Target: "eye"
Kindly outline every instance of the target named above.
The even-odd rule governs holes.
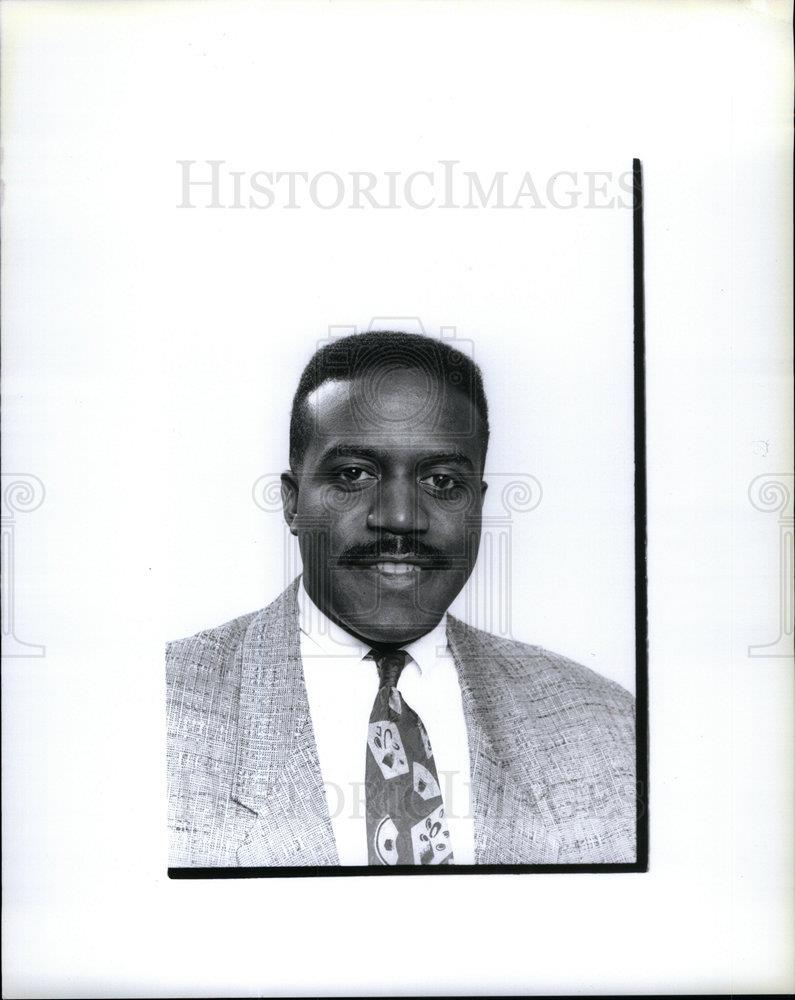
[[[345,483],[357,485],[363,484],[375,479],[373,475],[363,468],[356,466],[351,466],[338,470],[337,474]]]
[[[461,486],[461,483],[451,475],[442,473],[436,473],[425,477],[420,481],[424,484],[439,492],[448,493]]]

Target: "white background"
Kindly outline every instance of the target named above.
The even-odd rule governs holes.
[[[746,492],[754,476],[791,470],[789,43],[788,5],[771,3],[282,4],[3,4],[4,471],[35,473],[48,490],[41,508],[14,521],[16,635],[47,646],[44,658],[3,660],[4,973],[6,996],[762,991],[792,988],[792,660],[748,657],[747,646],[774,640],[779,628],[779,537],[776,516],[752,509]],[[514,520],[513,634],[561,651],[632,686],[630,213],[625,211],[237,211],[179,210],[178,159],[224,159],[235,170],[425,170],[448,158],[487,178],[498,169],[544,181],[557,170],[626,170],[634,154],[643,158],[646,175],[651,694],[651,869],[648,874],[170,882],[165,877],[162,642],[262,605],[283,585],[282,525],[251,501],[253,481],[285,466],[288,404],[302,364],[330,324],[366,326],[373,317],[420,317],[429,333],[453,325],[483,366],[494,416],[490,473],[536,475],[545,490],[540,507]],[[403,963],[386,958],[395,928],[424,941]]]

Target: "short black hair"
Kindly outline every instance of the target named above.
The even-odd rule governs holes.
[[[349,380],[371,373],[398,368],[421,371],[438,379],[444,388],[449,386],[469,397],[481,419],[482,457],[484,461],[489,437],[488,408],[480,368],[473,360],[447,342],[423,335],[397,331],[371,331],[335,339],[318,349],[303,370],[293,399],[290,427],[289,457],[291,469],[297,472],[303,460],[312,426],[305,404],[307,397],[323,383],[333,380]]]

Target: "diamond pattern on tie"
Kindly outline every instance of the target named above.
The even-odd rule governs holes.
[[[405,650],[371,651],[378,668],[380,684],[370,715],[368,731],[365,786],[368,863],[374,865],[427,865],[448,864],[453,861],[452,845],[430,742],[421,720],[397,691],[398,679],[409,657]]]

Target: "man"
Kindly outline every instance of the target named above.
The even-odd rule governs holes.
[[[530,864],[629,862],[635,861],[634,708],[632,697],[614,682],[545,649],[494,636],[456,620],[447,610],[470,576],[479,546],[489,423],[481,373],[473,362],[444,342],[412,334],[385,332],[347,336],[319,349],[304,371],[295,394],[290,429],[290,468],[281,476],[284,516],[300,547],[304,572],[269,607],[167,646],[171,866]]]

